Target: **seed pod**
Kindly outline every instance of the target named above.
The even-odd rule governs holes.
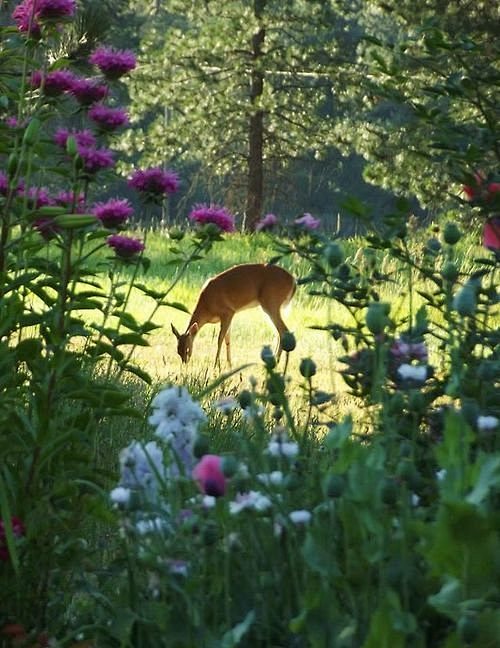
[[[261,358],[265,365],[269,369],[273,369],[276,365],[276,359],[272,350],[269,346],[265,345],[262,349],[261,354]]]
[[[457,268],[454,262],[448,261],[443,266],[441,272],[442,277],[446,280],[452,282],[456,281],[459,273]]]
[[[193,446],[193,454],[196,458],[200,458],[209,453],[209,438],[205,435],[201,434],[196,437]]]
[[[295,337],[293,333],[289,331],[285,331],[282,338],[281,343],[282,348],[285,352],[289,352],[293,351],[296,347],[296,342]]]
[[[238,469],[238,463],[235,457],[230,455],[227,455],[222,458],[221,464],[221,468],[224,476],[229,478],[235,475]]]
[[[477,306],[477,299],[476,288],[474,284],[468,283],[455,295],[453,302],[453,307],[461,316],[472,316],[475,314]]]
[[[344,258],[344,254],[341,246],[337,243],[330,243],[325,247],[324,251],[324,255],[327,262],[331,268],[335,268],[339,266],[343,262]]]
[[[251,405],[253,399],[252,397],[252,393],[248,390],[243,390],[240,394],[238,398],[239,403],[241,408],[245,409]]]
[[[316,374],[316,365],[312,359],[308,358],[304,358],[301,362],[299,368],[300,374],[305,378],[310,378]]]
[[[461,236],[461,232],[456,224],[452,222],[448,222],[444,228],[443,237],[445,242],[450,245],[454,245],[460,240]]]
[[[345,490],[346,484],[345,480],[343,476],[338,474],[330,474],[325,478],[323,486],[325,494],[329,497],[333,498],[337,498],[341,496]]]
[[[41,121],[34,116],[29,123],[24,133],[23,140],[23,145],[27,147],[32,147],[36,142],[38,138],[38,134],[41,127]]]
[[[366,324],[371,333],[375,335],[381,334],[388,323],[388,315],[390,311],[390,305],[382,302],[374,302],[369,305],[366,315]]]

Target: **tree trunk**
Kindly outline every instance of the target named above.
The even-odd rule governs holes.
[[[262,215],[263,201],[263,156],[264,134],[264,110],[252,110],[249,122],[248,141],[248,173],[245,226],[252,231]],[[251,74],[250,85],[250,99],[252,106],[256,104],[263,92],[264,76],[263,72],[255,64]],[[265,37],[265,30],[262,26],[252,37],[252,62],[256,63],[262,55],[262,47]],[[254,5],[254,13],[258,19],[265,5],[265,0],[255,0]]]

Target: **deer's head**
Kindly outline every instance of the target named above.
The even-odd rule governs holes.
[[[191,324],[186,333],[180,334],[173,324],[171,324],[172,331],[177,339],[177,351],[183,363],[189,362],[192,354],[194,338],[199,328],[198,324],[196,323]]]

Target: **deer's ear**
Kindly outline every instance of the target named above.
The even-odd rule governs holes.
[[[194,335],[198,333],[199,329],[199,326],[197,322],[194,322],[190,327],[188,332],[189,332],[190,335]]]
[[[171,322],[171,328],[173,333],[178,340],[180,338],[180,334],[173,324]]]

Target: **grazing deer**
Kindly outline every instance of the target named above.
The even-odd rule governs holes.
[[[220,354],[223,340],[226,344],[227,363],[231,366],[230,341],[230,327],[234,314],[245,309],[260,306],[270,317],[279,334],[279,343],[277,355],[279,361],[283,333],[288,330],[281,316],[281,307],[290,301],[296,289],[295,279],[289,272],[275,265],[263,264],[243,264],[232,267],[208,280],[203,287],[185,333],[181,335],[172,323],[172,330],[178,341],[177,351],[184,363],[188,362],[192,354],[194,338],[202,326],[208,323],[220,323],[220,329],[215,364],[220,367]]]

